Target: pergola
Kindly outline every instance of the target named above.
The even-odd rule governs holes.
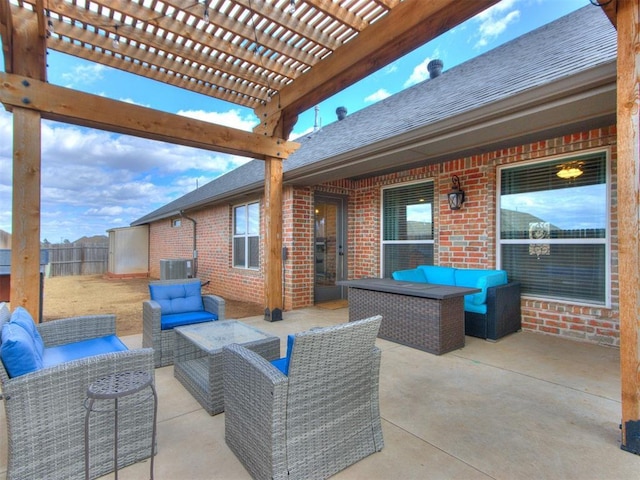
[[[287,140],[299,114],[498,2],[494,0],[43,0],[0,0],[0,31],[5,61],[4,73],[0,73],[0,102],[12,113],[14,134],[11,296],[12,306],[24,305],[33,315],[39,310],[41,119],[53,120],[209,150],[237,154],[265,161],[265,259],[264,291],[267,314],[279,315],[282,305],[282,163],[298,146]],[[639,189],[639,70],[640,0],[590,0],[603,8],[618,31],[618,206],[623,448],[640,454],[640,330]],[[51,49],[133,73],[207,96],[251,108],[261,122],[251,133],[47,84],[46,50]]]

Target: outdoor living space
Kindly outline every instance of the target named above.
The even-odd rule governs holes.
[[[640,457],[621,450],[619,424],[621,416],[619,350],[530,332],[518,332],[493,342],[467,336],[464,348],[439,356],[380,339],[375,342],[381,348],[380,401],[385,448],[335,475],[341,479],[436,478],[459,479],[572,479],[637,478],[640,467]],[[225,414],[210,416],[173,376],[173,365],[156,369],[155,377],[159,400],[158,431],[158,453],[155,459],[155,479],[246,479],[250,476],[224,442]],[[286,334],[348,321],[348,308],[328,309],[313,307],[286,312],[283,321],[268,323],[260,315],[240,320],[280,337],[282,354],[286,348]],[[123,479],[148,478],[149,460],[122,469],[118,476]],[[0,474],[6,471],[7,441],[5,433],[0,438]],[[141,347],[141,334],[123,337],[130,348]]]

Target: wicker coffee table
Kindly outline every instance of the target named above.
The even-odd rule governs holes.
[[[236,320],[225,320],[185,326],[175,328],[174,375],[180,382],[198,401],[211,416],[224,411],[223,372],[223,366],[222,347],[231,344],[239,344],[259,354],[269,361],[280,358],[280,339]]]

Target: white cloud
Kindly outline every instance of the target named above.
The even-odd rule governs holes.
[[[440,52],[437,48],[430,57],[425,58],[422,62],[415,66],[411,74],[408,78],[403,85],[403,88],[407,88],[412,85],[419,83],[429,78],[429,73],[427,67],[429,62],[433,59],[440,58]]]
[[[496,38],[505,31],[510,24],[518,20],[520,16],[520,11],[515,9],[516,0],[503,0],[476,16],[475,19],[480,22],[478,32],[479,40],[475,43],[474,48],[481,48],[487,45],[492,40]]]
[[[403,88],[406,88],[410,86],[418,83],[428,78],[429,74],[427,68],[427,66],[431,58],[427,58],[416,66],[414,68],[411,74],[408,78],[403,85]]]
[[[250,131],[259,123],[256,117],[252,115],[242,116],[240,110],[234,109],[223,112],[209,112],[201,110],[180,110],[176,114],[212,123],[247,131]]]
[[[77,65],[70,71],[61,74],[61,78],[67,88],[77,87],[79,85],[87,85],[92,84],[102,79],[107,67],[97,63],[95,64],[89,64]]]
[[[391,93],[384,89],[380,89],[368,96],[364,98],[365,102],[375,102],[383,100],[388,97],[391,96]]]
[[[246,158],[143,139],[53,122],[42,121],[41,238],[54,242],[64,238],[72,241],[85,235],[103,234],[110,228],[126,226],[132,221],[250,160]],[[4,111],[0,111],[0,223],[0,229],[11,231],[12,153],[12,116]],[[251,118],[241,118],[237,111],[209,114],[200,111],[200,117],[223,122],[230,126],[250,130],[253,124]]]

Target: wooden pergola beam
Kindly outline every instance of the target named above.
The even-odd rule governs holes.
[[[322,68],[315,68],[299,77],[292,83],[280,89],[279,94],[267,105],[254,109],[261,122],[268,124],[271,117],[281,117],[285,133],[291,132],[298,114],[316,105],[337,92],[346,88],[468,19],[498,2],[498,0],[480,0],[457,2],[453,8],[451,0],[408,0],[398,5],[383,18],[363,31],[355,38],[337,49],[328,57],[321,62]]]
[[[43,118],[68,123],[192,147],[261,159],[268,157],[285,159],[298,148],[297,143],[244,131],[178,115],[172,114],[73,90],[38,81],[27,77],[0,72],[0,102],[6,105],[29,109],[40,112]]]

